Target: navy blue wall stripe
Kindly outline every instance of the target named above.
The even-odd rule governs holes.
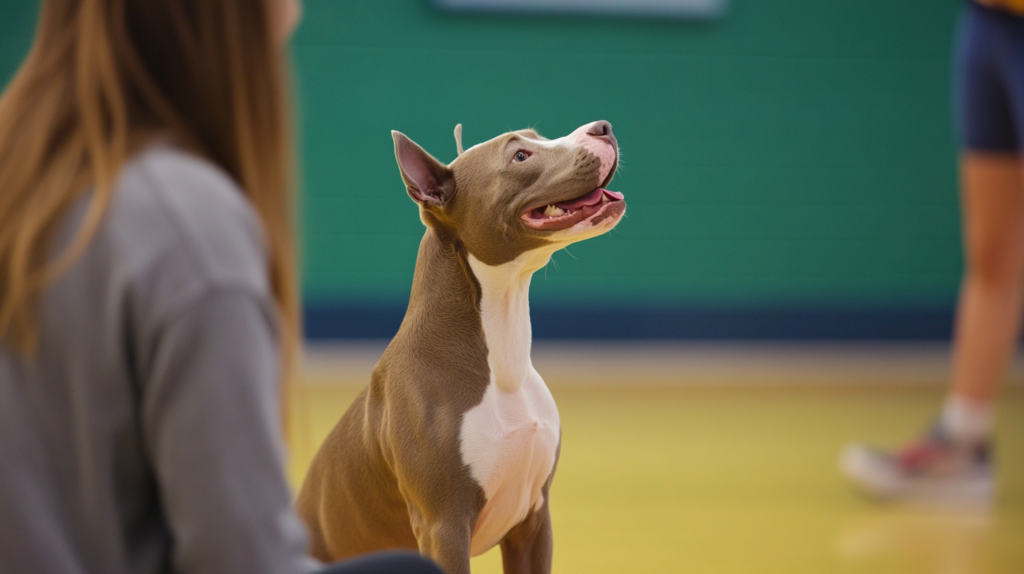
[[[651,308],[596,307],[590,308],[553,308],[538,306],[532,309],[533,332],[536,339],[618,339],[741,340],[949,340],[953,316],[952,308],[904,308],[882,309],[830,308],[712,308],[690,307]],[[405,312],[404,306],[372,305],[308,305],[304,311],[306,337],[311,340],[390,338],[395,334]]]

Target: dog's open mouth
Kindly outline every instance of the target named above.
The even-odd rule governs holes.
[[[602,214],[610,215],[614,212],[620,213],[624,207],[624,194],[601,188],[597,188],[591,192],[575,199],[531,208],[523,212],[520,217],[527,226],[537,230],[550,231],[560,230],[569,228],[584,220],[595,218]]]

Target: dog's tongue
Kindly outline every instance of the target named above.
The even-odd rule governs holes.
[[[622,200],[625,196],[621,193],[607,190],[603,188],[598,188],[590,193],[581,197],[568,201],[554,204],[561,209],[578,209],[584,206],[591,206],[600,203],[604,194],[606,194],[615,199]]]

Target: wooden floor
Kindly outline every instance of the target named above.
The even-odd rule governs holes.
[[[837,452],[850,440],[859,438],[886,445],[916,434],[935,413],[944,389],[938,384],[853,384],[822,381],[818,384],[645,384],[641,379],[622,386],[549,379],[564,423],[562,455],[551,496],[555,533],[555,573],[724,573],[1019,574],[1024,571],[1024,388],[1008,388],[1000,405],[998,450],[1001,490],[997,507],[990,513],[940,512],[880,506],[858,497],[848,489],[836,472]],[[299,485],[312,453],[363,385],[349,372],[321,370],[293,391],[291,479]],[[474,574],[500,573],[500,557],[497,549],[473,560]]]

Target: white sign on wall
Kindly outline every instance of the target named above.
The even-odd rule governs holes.
[[[572,14],[612,15],[642,17],[711,18],[722,15],[729,0],[434,0],[436,5],[443,9],[459,11],[482,11]]]

